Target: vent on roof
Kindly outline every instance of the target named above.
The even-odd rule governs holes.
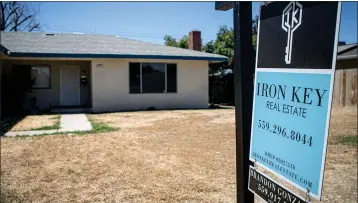
[[[55,34],[51,33],[47,33],[44,35],[49,36],[55,36]]]

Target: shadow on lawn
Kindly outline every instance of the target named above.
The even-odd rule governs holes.
[[[26,114],[22,115],[12,116],[1,120],[0,123],[0,136],[3,136],[9,131],[16,125],[28,116],[30,116]],[[55,124],[50,126],[45,126],[37,128],[29,129],[30,130],[56,130],[60,128],[60,115],[55,114],[43,113],[41,114],[35,114],[38,115],[58,115],[55,117],[49,119],[55,119],[57,120]]]
[[[149,107],[146,109],[130,110],[114,111],[110,111],[92,112],[87,114],[90,114],[97,115],[109,113],[128,112],[135,112],[152,111],[159,111],[157,112],[164,111],[172,111],[179,110],[183,111],[184,110],[193,111],[197,110],[199,111],[206,110],[221,109],[233,109],[236,107],[234,106],[225,106],[217,104],[210,104],[208,108],[175,108],[169,109],[171,108],[165,109],[156,109],[156,107]]]
[[[2,136],[7,132],[13,128],[11,127],[13,127],[18,123],[23,120],[26,116],[27,115],[23,115],[21,116],[13,116],[9,118],[4,118],[6,119],[1,120],[0,125],[0,136]]]

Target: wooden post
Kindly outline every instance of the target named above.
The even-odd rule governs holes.
[[[250,163],[249,158],[250,145],[251,127],[252,103],[253,103],[254,72],[252,46],[252,2],[233,2],[234,30],[234,76],[235,98],[235,108],[236,130],[236,162],[237,184],[237,202],[242,203],[254,203],[254,196],[248,189],[249,167]]]

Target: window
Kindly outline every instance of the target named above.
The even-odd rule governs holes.
[[[141,93],[140,72],[140,63],[130,63],[130,93]]]
[[[177,92],[177,64],[153,63],[129,63],[129,78],[130,93],[173,93]]]
[[[50,88],[50,68],[47,66],[32,66],[31,69],[31,81],[32,87],[33,89]]]
[[[176,64],[167,64],[167,92],[177,92],[177,68]]]
[[[161,93],[165,92],[166,88],[165,87],[165,64],[161,63],[142,63],[142,93]]]

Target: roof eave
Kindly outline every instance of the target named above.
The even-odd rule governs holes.
[[[168,55],[144,55],[122,54],[83,54],[73,53],[75,54],[67,53],[37,53],[15,52],[11,52],[10,58],[11,57],[30,57],[37,58],[41,57],[62,58],[126,58],[147,59],[157,59],[178,60],[204,60],[213,61],[224,62],[228,60],[227,58],[223,57],[198,56],[180,56],[172,55],[174,56]]]
[[[358,55],[349,55],[345,56],[337,56],[337,60],[342,60],[353,59],[357,59],[358,57]]]
[[[10,55],[11,53],[7,48],[0,44],[0,52],[6,55]]]

